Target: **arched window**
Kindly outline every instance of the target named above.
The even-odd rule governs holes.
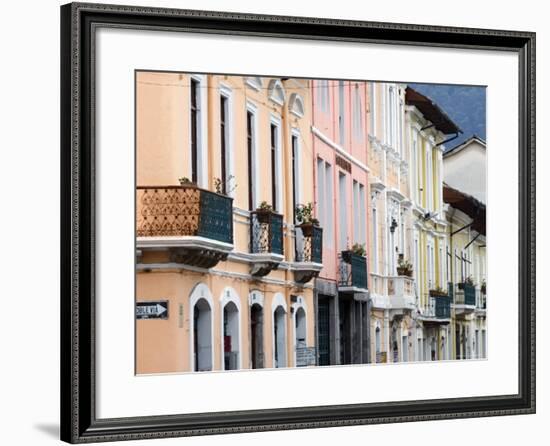
[[[272,322],[273,330],[272,334],[273,340],[273,367],[278,368],[287,366],[287,330],[286,323],[287,307],[283,295],[280,293],[276,293],[272,302]]]
[[[246,79],[246,83],[247,85],[255,90],[259,91],[262,87],[262,78],[260,77],[247,77]]]
[[[293,314],[294,326],[294,364],[296,367],[312,365],[307,363],[307,357],[305,354],[307,347],[307,308],[304,300],[302,296],[296,296],[296,302],[292,304],[292,308],[291,313]]]
[[[190,296],[190,309],[192,317],[190,319],[190,334],[191,371],[211,371],[213,368],[213,344],[212,346],[213,334],[212,313],[213,303],[211,294],[207,286],[202,283],[198,283],[193,289]]]
[[[222,370],[236,370],[241,368],[241,350],[240,307],[240,300],[235,290],[230,287],[226,287],[223,291],[220,299],[221,303],[222,317],[221,321],[222,345],[221,351],[222,355]]]
[[[305,110],[305,109],[302,97],[296,93],[292,93],[289,100],[289,109],[290,113],[300,118],[304,116]]]
[[[252,291],[249,296],[250,316],[250,367],[253,369],[264,368],[264,351],[263,338],[264,322],[263,311],[264,299],[262,293],[258,291]]]
[[[276,79],[272,79],[269,84],[268,89],[268,96],[271,101],[277,104],[283,106],[285,99],[285,92],[282,84],[280,80]]]

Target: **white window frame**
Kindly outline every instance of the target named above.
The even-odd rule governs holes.
[[[238,359],[238,365],[239,369],[243,369],[242,360],[243,356],[242,343],[243,334],[242,329],[241,306],[238,294],[233,287],[225,287],[220,296],[220,316],[221,350],[220,354],[221,358],[221,370],[225,370],[224,345],[224,339],[223,335],[224,331],[224,314],[225,306],[231,302],[236,306],[238,315],[238,342],[239,346]]]
[[[208,89],[208,79],[206,75],[195,74],[191,74],[189,78],[198,82],[197,95],[197,103],[198,107],[197,114],[198,127],[197,132],[197,182],[200,187],[207,189],[208,187],[208,97],[207,93]],[[189,155],[188,172],[192,173],[191,138],[191,131],[189,131],[189,146],[188,144]],[[191,108],[191,94],[189,94],[189,111]],[[191,128],[191,113],[189,113],[189,128]]]
[[[235,192],[235,186],[234,149],[234,136],[233,125],[234,121],[233,104],[233,96],[232,91],[228,86],[221,84],[219,88],[220,97],[224,97],[226,100],[226,123],[225,127],[226,147],[226,165],[227,183],[225,187],[227,195],[234,198]]]
[[[298,128],[293,127],[291,130],[291,145],[290,149],[293,150],[292,143],[292,138],[296,138],[296,152],[295,156],[296,166],[296,171],[294,177],[296,181],[296,185],[292,185],[293,189],[292,192],[296,194],[295,201],[296,199],[296,205],[302,204],[302,191],[303,185],[302,183],[303,179],[303,175],[299,174],[302,172],[302,155],[301,134]],[[294,211],[293,209],[291,215],[293,215]],[[290,167],[294,169],[294,165]]]
[[[277,196],[276,199],[277,203],[274,203],[277,212],[283,214],[283,195],[282,172],[282,122],[280,116],[272,114],[270,116],[270,125],[274,125],[276,127],[275,156],[276,160],[275,169],[275,184]]]
[[[282,366],[278,366],[277,368],[283,367],[288,367],[288,331],[287,327],[288,323],[287,319],[288,315],[288,310],[286,302],[282,293],[276,293],[273,297],[272,301],[271,312],[271,327],[272,349],[272,367],[276,369],[275,345],[277,341],[275,335],[275,313],[278,308],[282,307],[285,313],[283,326],[284,330],[284,342],[285,364]]]
[[[252,184],[253,188],[252,193],[252,203],[255,208],[259,206],[260,189],[259,186],[259,179],[258,175],[260,170],[259,165],[259,155],[258,151],[259,145],[259,136],[258,127],[259,123],[258,114],[258,106],[252,102],[247,101],[246,106],[246,111],[251,113],[253,126],[252,131],[252,159],[251,163],[253,173]]]

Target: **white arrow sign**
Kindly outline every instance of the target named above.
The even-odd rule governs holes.
[[[138,306],[136,308],[136,314],[138,318],[160,318],[165,313],[167,313],[167,302],[164,306],[156,302],[153,302],[149,304],[141,302],[143,303],[138,303]],[[167,315],[163,317],[166,318]]]

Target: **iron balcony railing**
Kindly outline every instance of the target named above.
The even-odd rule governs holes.
[[[177,186],[137,186],[137,213],[136,217],[137,237],[181,236],[195,236],[215,240],[233,245],[233,235],[232,198],[200,188],[192,184]]]
[[[265,254],[270,253],[284,255],[283,230],[283,216],[269,211],[253,211],[250,215],[250,242],[251,252],[257,254]]]
[[[464,283],[457,283],[453,288],[453,301],[455,305],[476,306],[476,289],[474,285],[463,282]]]
[[[476,289],[476,308],[480,310],[485,310],[486,308],[486,293],[479,289]]]
[[[296,251],[295,256],[297,262],[315,263],[322,264],[323,244],[323,231],[321,227],[314,225],[312,225],[302,229],[299,225],[296,228],[296,239],[295,247]]]
[[[437,295],[439,296],[429,296],[428,304],[428,308],[423,311],[423,315],[434,318],[439,319],[449,319],[451,316],[451,298],[448,296]]]
[[[368,282],[367,261],[366,257],[355,253],[349,250],[341,252],[339,256],[339,268],[338,285],[341,287],[352,287],[364,289],[368,289]]]

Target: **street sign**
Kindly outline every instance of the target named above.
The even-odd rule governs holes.
[[[168,301],[147,301],[145,302],[137,302],[136,307],[136,319],[168,319]]]

